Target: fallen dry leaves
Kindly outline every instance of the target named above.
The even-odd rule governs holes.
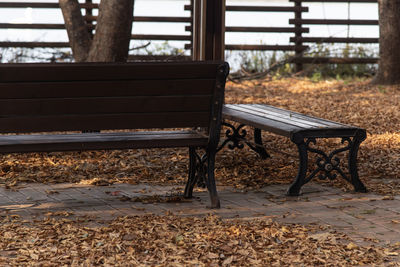
[[[396,253],[395,248],[385,248],[357,246],[344,235],[320,226],[283,225],[269,220],[224,220],[212,215],[200,218],[186,217],[179,217],[169,214],[162,216],[149,215],[133,217],[121,217],[103,225],[92,226],[88,218],[69,219],[67,214],[63,217],[55,217],[63,214],[50,214],[46,218],[32,222],[22,220],[16,216],[2,218],[0,226],[0,265],[22,266],[29,265],[34,262],[37,266],[184,266],[312,266],[320,265],[329,266],[341,266],[382,264]]]
[[[248,266],[315,265],[338,266],[383,264],[388,257],[399,255],[400,243],[389,248],[365,247],[355,244],[345,236],[334,231],[316,226],[284,225],[264,220],[242,221],[238,220],[226,221],[213,216],[205,218],[186,218],[169,215],[119,218],[107,224],[91,223],[90,219],[80,218],[70,219],[67,214],[49,214],[47,219],[34,221],[23,221],[14,216],[0,217],[0,266],[22,266],[34,263],[44,266],[92,266],[97,265],[150,266],[154,265],[177,266]],[[315,83],[307,80],[285,79],[284,80],[244,82],[240,84],[229,83],[226,92],[226,103],[264,103],[366,128],[368,132],[368,139],[363,143],[359,153],[359,175],[370,190],[383,195],[387,200],[400,193],[400,158],[400,88],[372,86],[366,81],[355,81],[348,83],[341,81],[326,81]],[[151,149],[141,150],[1,155],[0,183],[12,188],[23,182],[59,183],[66,182],[100,185],[122,182],[135,184],[141,182],[153,184],[184,184],[187,174],[188,156],[187,149]],[[288,139],[263,132],[264,143],[272,158],[260,160],[257,155],[247,148],[240,150],[223,150],[217,155],[216,175],[218,184],[231,185],[242,190],[250,190],[277,183],[290,184],[297,173],[297,149]],[[330,183],[348,190],[352,188],[340,178]],[[338,140],[330,140],[321,144],[324,149],[332,149]],[[156,201],[148,197],[135,200],[146,203]],[[162,202],[175,201],[172,197],[155,200]],[[395,225],[399,220],[391,220]]]
[[[400,119],[400,87],[369,85],[369,81],[356,81],[348,82],[332,80],[314,83],[306,79],[289,79],[266,81],[257,80],[238,84],[228,83],[226,94],[226,103],[264,103],[300,112],[366,128],[368,132],[368,139],[363,143],[359,152],[359,175],[370,190],[385,195],[391,195],[400,193]],[[187,174],[188,154],[186,149],[150,149],[143,150],[79,152],[36,154],[15,154],[1,156],[2,164],[0,168],[0,183],[10,187],[14,186],[21,182],[36,182],[49,183],[72,182],[102,185],[119,182],[135,183],[144,182],[154,184],[184,184]],[[248,149],[234,150],[224,149],[217,156],[216,176],[219,184],[232,185],[240,189],[249,190],[275,183],[291,183],[297,171],[297,149],[288,139],[268,133],[263,133],[264,143],[272,158],[265,160],[260,160],[257,155]],[[346,190],[352,190],[351,186],[337,178],[332,184],[339,186]],[[332,149],[336,140],[321,143],[325,149]]]

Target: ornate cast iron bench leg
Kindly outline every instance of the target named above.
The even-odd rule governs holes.
[[[265,149],[262,142],[261,130],[257,128],[254,128],[254,145],[247,141],[246,140],[247,131],[243,127],[247,125],[240,124],[237,128],[231,124],[222,121],[222,125],[229,128],[225,131],[225,135],[226,139],[222,143],[217,149],[217,152],[221,150],[225,145],[228,145],[228,148],[232,150],[236,148],[241,149],[245,148],[243,142],[250,148],[254,151],[259,154],[262,159],[270,158],[270,156]]]
[[[211,204],[210,208],[220,208],[220,202],[217,191],[216,186],[214,171],[215,167],[215,162],[216,150],[212,151],[208,151],[207,154],[207,173],[205,181],[211,200]]]
[[[188,179],[187,183],[185,187],[184,196],[186,198],[192,198],[193,194],[193,189],[197,181],[196,171],[197,163],[195,148],[194,147],[190,147],[189,150],[189,172]]]
[[[209,194],[210,194],[211,204],[210,208],[220,208],[220,202],[217,191],[216,186],[214,172],[215,166],[215,156],[216,152],[208,151],[201,158],[194,147],[189,147],[189,174],[187,183],[185,188],[184,195],[185,198],[192,198],[193,194],[193,189],[196,184],[200,187],[207,187]]]
[[[304,137],[300,134],[296,134],[292,136],[291,140],[297,145],[299,153],[299,168],[298,173],[294,182],[290,187],[287,194],[291,196],[296,196],[300,194],[301,187],[312,179],[319,173],[318,177],[323,180],[328,179],[333,180],[337,178],[337,173],[343,178],[352,184],[356,192],[367,192],[367,189],[358,177],[357,162],[357,154],[360,143],[366,139],[366,132],[360,129],[353,137],[341,137],[342,139],[341,143],[345,145],[345,146],[332,151],[328,154],[318,149],[311,147],[311,146],[316,144],[316,138],[312,137]],[[350,177],[340,168],[340,160],[337,156],[337,153],[348,151],[348,169]],[[319,155],[316,161],[316,168],[307,177],[308,161],[308,152],[314,153]]]
[[[300,192],[301,186],[305,184],[305,178],[307,173],[308,161],[308,157],[307,146],[305,142],[304,143],[304,138],[297,138],[299,139],[292,140],[297,146],[298,147],[299,157],[299,168],[298,173],[293,184],[290,186],[287,192],[287,195],[292,196],[296,196],[300,194]]]
[[[349,154],[349,165],[348,167],[350,171],[351,179],[351,183],[352,183],[354,187],[356,192],[367,192],[367,190],[365,186],[361,181],[359,178],[358,174],[357,163],[357,156],[359,147],[361,143],[365,140],[367,136],[365,131],[358,131],[354,137],[353,140],[353,144],[350,149]]]

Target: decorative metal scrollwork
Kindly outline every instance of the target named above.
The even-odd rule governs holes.
[[[245,144],[251,149],[259,154],[262,159],[266,159],[270,156],[265,149],[262,142],[261,130],[256,128],[254,130],[254,144],[250,143],[250,141],[246,139],[247,131],[243,128],[247,125],[241,124],[237,127],[233,126],[233,125],[226,122],[222,122],[222,125],[229,128],[225,132],[225,136],[226,138],[217,149],[217,152],[221,150],[224,146],[228,145],[228,148],[232,150],[236,148],[243,149]]]
[[[206,187],[205,178],[206,180],[207,170],[207,156],[205,153],[201,158],[197,152],[194,152],[195,158],[196,156],[195,171],[195,175],[194,179],[196,180],[198,188],[199,187],[205,188]]]
[[[247,135],[247,131],[242,128],[246,125],[242,124],[237,127],[237,128],[230,124],[226,122],[222,122],[222,125],[227,127],[230,128],[226,130],[225,133],[226,138],[221,145],[217,148],[217,152],[221,150],[225,145],[228,145],[228,148],[232,150],[236,148],[241,149],[245,148],[244,147],[243,141]]]
[[[316,164],[317,168],[311,172],[311,174],[305,179],[304,183],[308,182],[319,173],[318,178],[322,180],[327,180],[325,179],[333,180],[337,178],[337,173],[345,179],[350,182],[352,181],[350,179],[340,167],[340,160],[337,154],[345,151],[349,151],[353,145],[353,141],[348,137],[343,137],[341,141],[342,144],[348,143],[345,146],[334,150],[328,154],[321,150],[311,147],[311,144],[316,145],[316,138],[308,138],[305,143],[306,145],[307,151],[318,154],[319,156],[316,160]]]
[[[341,138],[342,147],[334,150],[328,154],[312,146],[316,144],[316,138],[326,138],[325,136],[317,137],[304,137],[303,133],[295,133],[290,139],[297,145],[299,153],[299,169],[295,180],[289,188],[287,194],[293,196],[299,195],[301,187],[308,182],[318,174],[318,177],[323,180],[329,179],[333,180],[340,176],[352,184],[356,192],[367,192],[367,189],[358,176],[357,165],[357,153],[360,144],[366,137],[366,133],[364,129],[360,129],[350,136],[330,136],[327,138]],[[318,155],[316,161],[316,168],[307,177],[308,167],[308,152],[314,153]],[[337,154],[348,151],[348,174],[343,171],[341,167],[341,162]]]

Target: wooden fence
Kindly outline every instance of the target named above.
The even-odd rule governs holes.
[[[42,48],[66,48],[70,46],[68,42],[28,42],[0,41],[0,47]],[[34,23],[30,24],[26,23],[0,23],[0,29],[25,29],[48,30],[61,30],[65,29],[64,24],[38,23]],[[176,41],[183,41],[191,43],[192,35],[148,34],[132,34],[131,39],[134,40],[147,40]],[[190,16],[186,17],[154,16],[134,16],[133,23],[138,22],[176,23],[192,24],[192,19]],[[0,2],[0,8],[21,8],[44,9],[59,9],[58,3],[32,2],[10,2]],[[94,23],[98,17],[93,15],[95,9],[98,9],[98,4],[91,1],[93,0],[85,0],[85,2],[80,4],[81,8],[85,10],[85,14],[84,17],[91,30],[95,29]],[[151,59],[162,60],[166,58],[171,58],[171,56],[152,56]],[[150,57],[138,55],[133,58],[137,59],[144,60],[151,58]],[[190,59],[190,57],[181,56],[180,59]]]
[[[225,50],[254,50],[277,51],[292,51],[294,56],[291,62],[296,64],[297,69],[301,69],[303,64],[317,63],[320,64],[330,63],[337,64],[353,64],[376,63],[378,59],[374,58],[305,57],[304,52],[315,44],[332,43],[359,43],[368,44],[379,43],[379,38],[326,37],[310,36],[303,36],[310,31],[310,26],[315,25],[378,25],[378,20],[360,19],[317,19],[303,18],[303,14],[310,10],[305,4],[310,3],[377,3],[377,0],[288,0],[294,4],[290,6],[226,6],[226,12],[264,12],[267,16],[269,12],[278,12],[295,14],[293,19],[289,19],[289,27],[253,27],[227,26],[224,32],[263,33],[287,33],[294,34],[289,39],[287,44],[282,45],[238,44],[232,44],[226,43]],[[153,16],[134,16],[134,22],[150,22],[181,23],[186,25],[185,27],[187,34],[178,35],[158,34],[132,34],[132,40],[153,40],[180,41],[185,43],[184,47],[189,50],[192,49],[193,11],[193,6],[194,0],[190,0],[191,4],[183,6],[185,10],[191,11],[191,15],[183,17]],[[0,29],[31,29],[50,30],[55,29],[59,30],[64,29],[64,24],[50,24],[36,23],[32,24],[20,23],[0,23]],[[4,42],[0,42],[0,47],[24,47],[28,48],[43,47],[50,47],[54,48],[69,47],[67,42]],[[0,2],[0,8],[42,8],[59,9],[58,3],[20,2]],[[94,14],[93,10],[98,8],[98,4],[92,2],[92,0],[86,0],[80,5],[85,11],[85,18],[92,31],[95,27],[94,22],[97,18]],[[158,57],[158,59],[163,59],[163,57]]]
[[[306,43],[310,44],[339,43],[353,44],[358,43],[368,44],[379,43],[379,38],[365,38],[343,37],[303,37],[301,31],[296,31],[295,36],[290,38],[290,42],[295,43],[296,49],[296,55],[291,62],[296,63],[297,70],[302,70],[302,64],[326,64],[330,63],[335,64],[360,64],[377,63],[378,58],[336,57],[307,57],[303,56],[303,50],[301,47]],[[289,23],[293,25],[297,28],[303,27],[305,25],[345,25],[349,26],[354,25],[379,25],[379,20],[357,19],[306,19],[302,18],[302,12],[295,12],[295,19],[290,19]],[[294,3],[295,6],[301,8],[304,3],[309,3],[313,2],[322,3],[377,3],[377,0],[323,0],[325,1],[317,0],[288,0]]]

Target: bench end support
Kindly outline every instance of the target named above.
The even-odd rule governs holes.
[[[298,137],[291,140],[297,145],[299,154],[299,166],[298,173],[294,182],[289,188],[287,192],[288,197],[289,196],[296,196],[300,195],[300,191],[302,186],[307,182],[305,180],[306,178],[308,162],[308,158],[307,145],[304,141],[304,138],[300,138]]]
[[[185,198],[193,198],[193,189],[196,184],[202,187],[206,186],[208,190],[210,197],[211,205],[207,208],[220,208],[220,202],[217,191],[216,187],[214,171],[215,160],[215,156],[216,152],[208,152],[201,157],[197,153],[195,147],[189,147],[189,171],[188,180],[185,188],[184,195]]]
[[[356,192],[360,192],[365,193],[368,191],[364,184],[363,184],[359,178],[358,174],[357,163],[357,158],[358,150],[360,145],[366,138],[366,131],[362,129],[361,129],[356,132],[356,133],[353,139],[353,143],[349,151],[349,170],[351,178],[350,180]]]
[[[368,192],[365,186],[359,178],[357,167],[357,156],[359,147],[362,141],[366,140],[366,133],[364,129],[358,129],[353,136],[343,137],[341,142],[344,146],[327,153],[313,146],[317,144],[316,137],[310,137],[304,136],[300,133],[296,133],[291,136],[291,140],[297,145],[299,153],[299,170],[295,181],[289,188],[287,195],[296,196],[300,194],[301,186],[307,183],[316,176],[318,175],[319,179],[324,180],[328,179],[333,180],[340,176],[353,185],[356,192]],[[308,161],[308,152],[317,154],[316,167],[307,177]],[[340,164],[340,159],[337,154],[348,151],[348,174],[343,171]]]

